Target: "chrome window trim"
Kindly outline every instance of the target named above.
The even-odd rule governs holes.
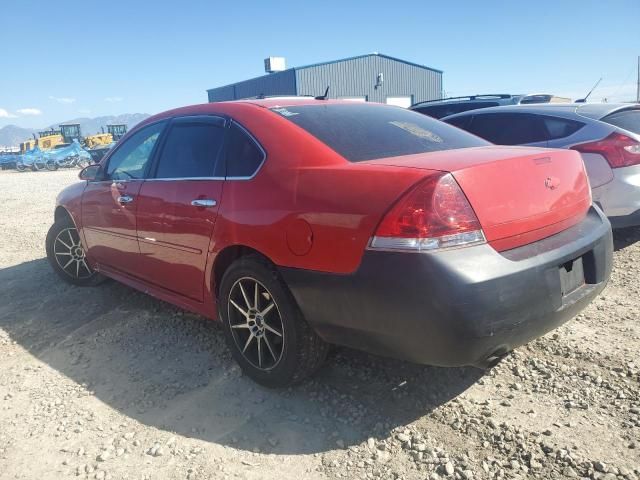
[[[171,178],[150,178],[143,180],[147,182],[150,181],[176,181],[180,180],[181,181],[209,181],[213,180],[222,181],[227,179],[224,177],[173,177]]]
[[[233,176],[235,177],[228,176],[224,178],[227,180],[250,180],[254,178],[260,171],[265,162],[266,162],[267,154],[265,150],[257,139],[243,126],[232,118],[230,122],[230,127],[234,125],[241,129],[249,138],[259,149],[262,154],[262,160],[254,172],[251,176]],[[227,160],[225,151],[225,161]]]
[[[145,179],[129,179],[117,180],[111,179],[107,179],[105,180],[89,180],[86,182],[93,184],[99,183],[120,184],[134,182],[143,182],[147,180]]]
[[[171,119],[169,118],[161,118],[145,124],[144,121],[137,124],[122,137],[110,151],[106,153],[102,160],[97,164],[103,165],[103,170],[106,175],[112,156],[119,151],[125,142],[122,142],[123,139],[128,140],[128,139],[144,129],[151,126],[162,123],[168,124]],[[149,163],[151,164],[157,148],[157,140],[150,154]],[[158,141],[163,133],[166,126],[166,124],[159,133]],[[144,180],[144,176],[142,179],[133,179],[136,180]],[[114,181],[114,179],[110,179],[110,181]]]
[[[225,127],[230,128],[232,124],[236,126],[243,131],[258,148],[262,155],[262,160],[257,167],[251,176],[216,177],[218,176],[206,177],[183,177],[161,178],[152,177],[148,178],[136,179],[114,180],[113,179],[105,180],[93,181],[89,183],[125,183],[131,181],[140,181],[144,182],[159,181],[222,181],[226,180],[241,181],[245,181],[253,179],[259,173],[266,161],[267,157],[267,152],[253,134],[238,122],[230,118]],[[221,118],[226,121],[225,117],[215,114],[210,115],[204,115],[182,116],[165,119],[163,119],[145,126],[150,126],[161,121],[185,119],[191,120],[195,117],[208,117]]]

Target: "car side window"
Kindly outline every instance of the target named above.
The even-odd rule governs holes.
[[[203,123],[198,122],[188,123],[173,123],[168,133],[160,154],[155,177],[160,178],[198,178],[214,176],[216,163],[223,144],[224,134],[223,124]]]
[[[489,114],[476,114],[467,130],[495,144],[502,145],[520,145],[540,142],[548,140],[547,133],[540,117],[528,114],[510,113],[493,113]]]
[[[576,132],[585,125],[584,123],[562,118],[552,117],[545,117],[541,117],[548,133],[548,138],[551,140],[560,139],[571,135]]]
[[[463,116],[457,117],[450,119],[444,120],[445,122],[462,129],[465,130],[469,130],[468,127],[473,117],[473,115],[465,115]]]
[[[262,150],[244,129],[232,123],[229,130],[226,151],[226,176],[231,178],[236,177],[250,177],[254,175],[264,159],[264,154]]]
[[[166,122],[159,122],[143,128],[124,141],[113,154],[108,161],[105,174],[107,180],[117,180],[140,179],[145,177],[146,172],[152,152]]]

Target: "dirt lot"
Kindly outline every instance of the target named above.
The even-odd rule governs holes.
[[[55,196],[60,189],[76,179],[77,170],[48,173],[0,172],[0,227],[3,237],[0,249],[0,478],[195,479],[245,478],[249,479],[366,478],[399,479],[553,478],[640,479],[640,229],[617,232],[614,274],[606,291],[581,316],[558,330],[514,353],[488,374],[475,369],[444,369],[416,366],[338,348],[318,376],[301,386],[283,391],[263,390],[241,375],[225,346],[219,326],[113,282],[84,290],[61,283],[44,260],[44,236],[52,220]]]

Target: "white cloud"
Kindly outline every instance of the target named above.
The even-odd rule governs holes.
[[[0,108],[0,118],[14,118],[17,117],[6,110],[2,108]]]
[[[18,113],[25,116],[33,116],[42,115],[42,111],[36,108],[21,108],[23,109],[18,109],[17,112]]]
[[[121,102],[124,100],[123,98],[118,96],[113,96],[115,97],[108,97],[104,98],[104,101],[110,103],[114,103]]]
[[[63,97],[49,96],[49,99],[53,100],[59,103],[66,104],[70,104],[75,102],[76,100],[75,98],[67,97]]]

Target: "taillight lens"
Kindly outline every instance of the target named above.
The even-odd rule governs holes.
[[[422,251],[476,244],[486,241],[477,217],[466,197],[451,174],[445,173],[438,173],[424,180],[402,197],[386,215],[380,224],[371,242],[371,248],[380,249]]]
[[[626,167],[640,164],[640,143],[634,139],[626,135],[615,132],[602,140],[576,145],[571,148],[582,153],[595,153],[604,156],[611,167],[616,168]]]

